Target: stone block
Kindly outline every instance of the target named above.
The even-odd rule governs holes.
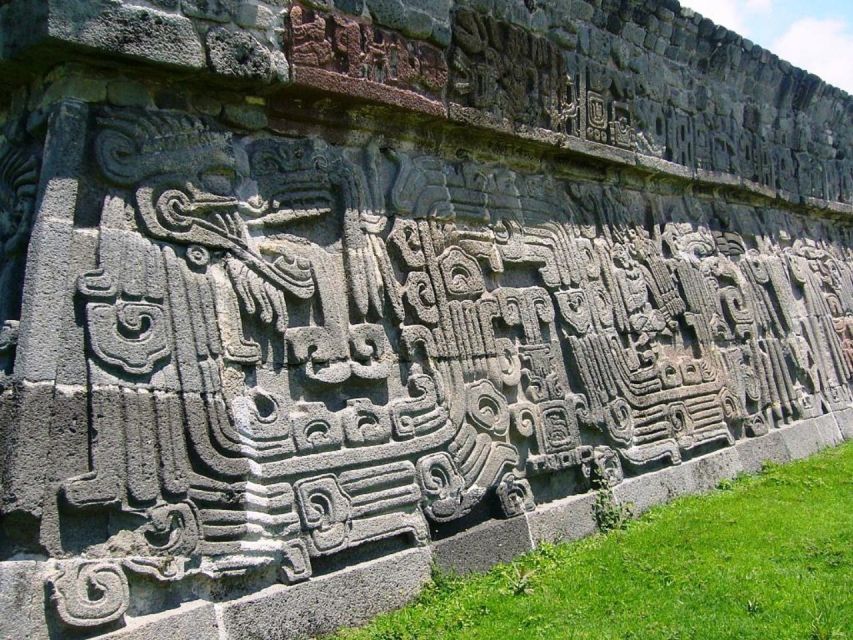
[[[339,627],[363,624],[373,617],[403,605],[415,597],[430,579],[432,556],[430,548],[417,548],[349,568],[296,585],[271,587],[251,596],[218,605],[224,637],[231,639],[276,640],[292,640],[315,637],[330,633]]]
[[[244,80],[258,80],[266,83],[272,78],[273,68],[270,51],[250,33],[243,31],[236,31],[223,27],[212,29],[208,32],[206,39],[206,46],[211,68],[218,74]]]
[[[540,505],[533,511],[525,514],[533,543],[538,546],[542,542],[572,541],[592,535],[598,531],[594,511],[594,506],[596,498],[595,493],[591,492],[583,495],[573,496],[550,503]]]
[[[827,447],[840,443],[843,438],[835,419],[830,414],[821,417],[804,420],[780,429],[779,433],[791,460],[797,460],[810,456]]]
[[[167,610],[157,614],[128,619],[126,627],[100,637],[104,640],[163,640],[167,638],[201,640],[222,640],[219,630],[214,604],[202,601],[195,601],[181,606],[173,610]]]
[[[590,21],[594,15],[595,9],[590,3],[583,0],[573,0],[571,14],[573,18],[582,21]]]
[[[107,83],[104,79],[87,77],[78,73],[73,73],[70,75],[57,78],[47,88],[42,98],[40,108],[46,108],[55,103],[64,99],[74,99],[86,102],[101,102],[105,100],[107,95]]]
[[[215,22],[226,23],[230,21],[237,11],[238,4],[245,4],[240,0],[182,0],[182,11],[188,16],[202,20]]]
[[[264,109],[253,105],[241,104],[225,104],[223,116],[229,123],[239,128],[249,130],[258,130],[264,128],[267,124],[267,117]]]
[[[405,20],[407,12],[403,4],[402,0],[366,0],[367,5],[376,22],[391,29],[402,30],[406,28],[406,24]]]
[[[22,379],[33,381],[46,381],[55,379],[58,359],[62,350],[59,340],[61,334],[63,318],[70,315],[71,303],[69,294],[74,284],[62,276],[71,260],[72,231],[85,135],[85,120],[88,116],[88,107],[75,101],[63,101],[51,115],[47,143],[48,160],[42,166],[39,207],[36,212],[24,284],[18,355],[15,365],[15,373]]]
[[[35,561],[5,561],[0,563],[0,637],[4,640],[49,640],[50,636],[45,623],[45,591],[43,581],[44,563]]]
[[[614,499],[620,504],[630,506],[634,515],[639,515],[651,508],[669,501],[680,496],[697,492],[696,481],[690,462],[659,470],[649,474],[630,478],[613,488]]]
[[[107,0],[50,0],[50,11],[48,19],[48,31],[50,36],[59,40],[99,50],[106,55],[129,57],[162,64],[199,69],[204,66],[204,56],[199,36],[188,18],[171,13]]]
[[[853,440],[853,408],[845,408],[835,412],[834,416],[835,418],[842,436],[846,440]]]
[[[257,2],[242,2],[237,9],[235,21],[239,26],[252,29],[268,29],[273,28],[276,22],[276,14],[269,8]]]
[[[693,472],[693,486],[696,492],[707,492],[717,487],[721,481],[735,478],[743,469],[737,450],[733,446],[725,449],[708,454],[689,462],[686,466]]]
[[[418,39],[426,39],[431,35],[433,28],[433,21],[430,16],[423,12],[409,9],[405,15],[405,21],[401,30],[407,36]]]
[[[779,464],[789,461],[789,454],[781,435],[778,431],[770,431],[768,434],[754,438],[747,438],[736,443],[736,447],[742,468],[747,473],[756,473],[762,470],[764,462],[771,462]]]
[[[484,572],[496,564],[510,561],[514,558],[533,549],[534,545],[528,520],[521,516],[505,520],[491,521],[483,523],[445,539],[437,541],[433,544],[436,565],[443,570],[461,574]]]
[[[110,82],[107,86],[107,97],[110,102],[117,106],[127,106],[148,107],[152,105],[153,101],[147,87],[143,84],[139,82],[124,80]]]
[[[335,8],[340,11],[353,15],[361,15],[364,7],[364,0],[336,0],[335,4]]]

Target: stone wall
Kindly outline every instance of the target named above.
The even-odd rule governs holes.
[[[430,565],[477,571],[552,539],[570,539],[595,532],[595,493],[643,508],[774,461],[798,458],[853,434],[850,382],[853,371],[853,173],[851,97],[671,2],[337,0],[336,6],[235,0],[0,1],[0,73],[10,88],[2,103],[0,156],[0,638],[290,638],[323,633],[405,603],[429,579]]]

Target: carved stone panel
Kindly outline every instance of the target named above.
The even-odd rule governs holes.
[[[376,147],[366,152],[312,138],[233,135],[212,121],[175,110],[95,109],[86,135],[96,160],[85,177],[101,206],[91,266],[74,275],[73,297],[84,333],[86,368],[82,383],[90,410],[79,427],[89,433],[80,472],[61,477],[47,489],[57,528],[42,531],[43,543],[59,556],[84,550],[86,561],[59,562],[49,584],[59,620],[72,627],[105,626],[120,618],[128,605],[128,574],[166,582],[276,570],[290,583],[310,578],[315,559],[390,537],[426,545],[433,529],[492,505],[509,518],[536,508],[535,479],[553,475],[582,486],[619,483],[625,473],[644,473],[788,422],[848,406],[851,366],[848,312],[853,287],[850,267],[819,232],[802,239],[778,239],[793,222],[741,232],[725,214],[693,198],[568,183],[495,165]],[[70,547],[66,532],[85,514],[105,514],[112,525],[89,530]],[[590,97],[590,123],[607,136],[610,111]],[[19,192],[24,194],[33,165],[19,162]],[[92,584],[106,596],[93,602]]]
[[[853,423],[853,280],[849,127],[837,125],[850,100],[797,72],[761,66],[775,84],[731,67],[743,52],[723,33],[716,56],[697,61],[710,41],[669,10],[627,12],[588,3],[493,2],[463,2],[112,0],[93,8],[49,2],[46,24],[34,15],[32,39],[49,38],[44,66],[0,50],[0,77],[15,77],[0,113],[0,575],[33,573],[23,601],[38,609],[31,637],[94,637],[136,629],[137,619],[167,611],[215,618],[197,633],[227,637],[224,611],[233,600],[337,589],[332,575],[359,581],[379,557],[416,558],[411,571],[428,580],[430,562],[460,540],[512,529],[530,549],[535,523],[548,503],[682,465],[782,441],[795,429],[839,433]],[[22,3],[0,2],[0,25],[16,34]],[[25,39],[9,41],[9,51],[27,52]],[[646,15],[646,31],[630,21]]]

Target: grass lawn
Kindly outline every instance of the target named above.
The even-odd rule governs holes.
[[[366,628],[340,631],[336,640],[471,639],[496,640],[545,638],[559,640],[729,639],[782,640],[853,639],[853,442],[786,466],[768,466],[762,474],[727,482],[710,495],[684,498],[652,510],[620,529],[575,543],[545,545],[510,564],[497,567],[487,574],[464,578],[439,575],[415,602],[402,610],[380,617]]]

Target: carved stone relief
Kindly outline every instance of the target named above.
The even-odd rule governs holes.
[[[335,146],[318,139],[234,135],[199,117],[176,111],[99,109],[87,134],[95,157],[89,180],[101,206],[92,268],[76,274],[74,296],[85,333],[86,452],[81,471],[47,488],[58,524],[42,533],[57,565],[48,585],[57,616],[70,628],[102,627],[120,619],[129,606],[129,590],[137,577],[163,582],[231,576],[275,568],[287,583],[307,580],[317,559],[389,537],[426,545],[435,527],[493,509],[509,518],[536,509],[536,483],[544,476],[562,477],[571,491],[619,483],[625,475],[647,472],[796,420],[849,406],[853,358],[853,277],[845,248],[819,227],[794,236],[799,220],[781,212],[756,212],[687,195],[644,192],[593,183],[571,183],[499,166],[368,145],[364,149]],[[83,514],[107,514],[110,526],[89,530],[84,547],[67,548],[63,528]],[[7,182],[28,186],[34,165],[18,163]],[[605,125],[609,112],[596,106],[595,122]]]
[[[560,48],[545,38],[488,15],[468,9],[459,9],[454,17],[453,41],[449,56],[450,78],[449,97],[451,101],[465,107],[470,107],[494,116],[575,135],[580,135],[579,113],[583,92],[572,78]]]
[[[447,83],[448,71],[444,51],[430,44],[405,38],[401,34],[343,14],[317,10],[294,2],[289,14],[291,58],[296,81],[320,89],[334,91],[435,114],[443,113],[443,92]]]
[[[14,360],[21,309],[21,300],[27,251],[32,226],[38,182],[39,158],[30,145],[7,144],[0,146],[0,292],[0,385],[6,375],[10,374]]]

